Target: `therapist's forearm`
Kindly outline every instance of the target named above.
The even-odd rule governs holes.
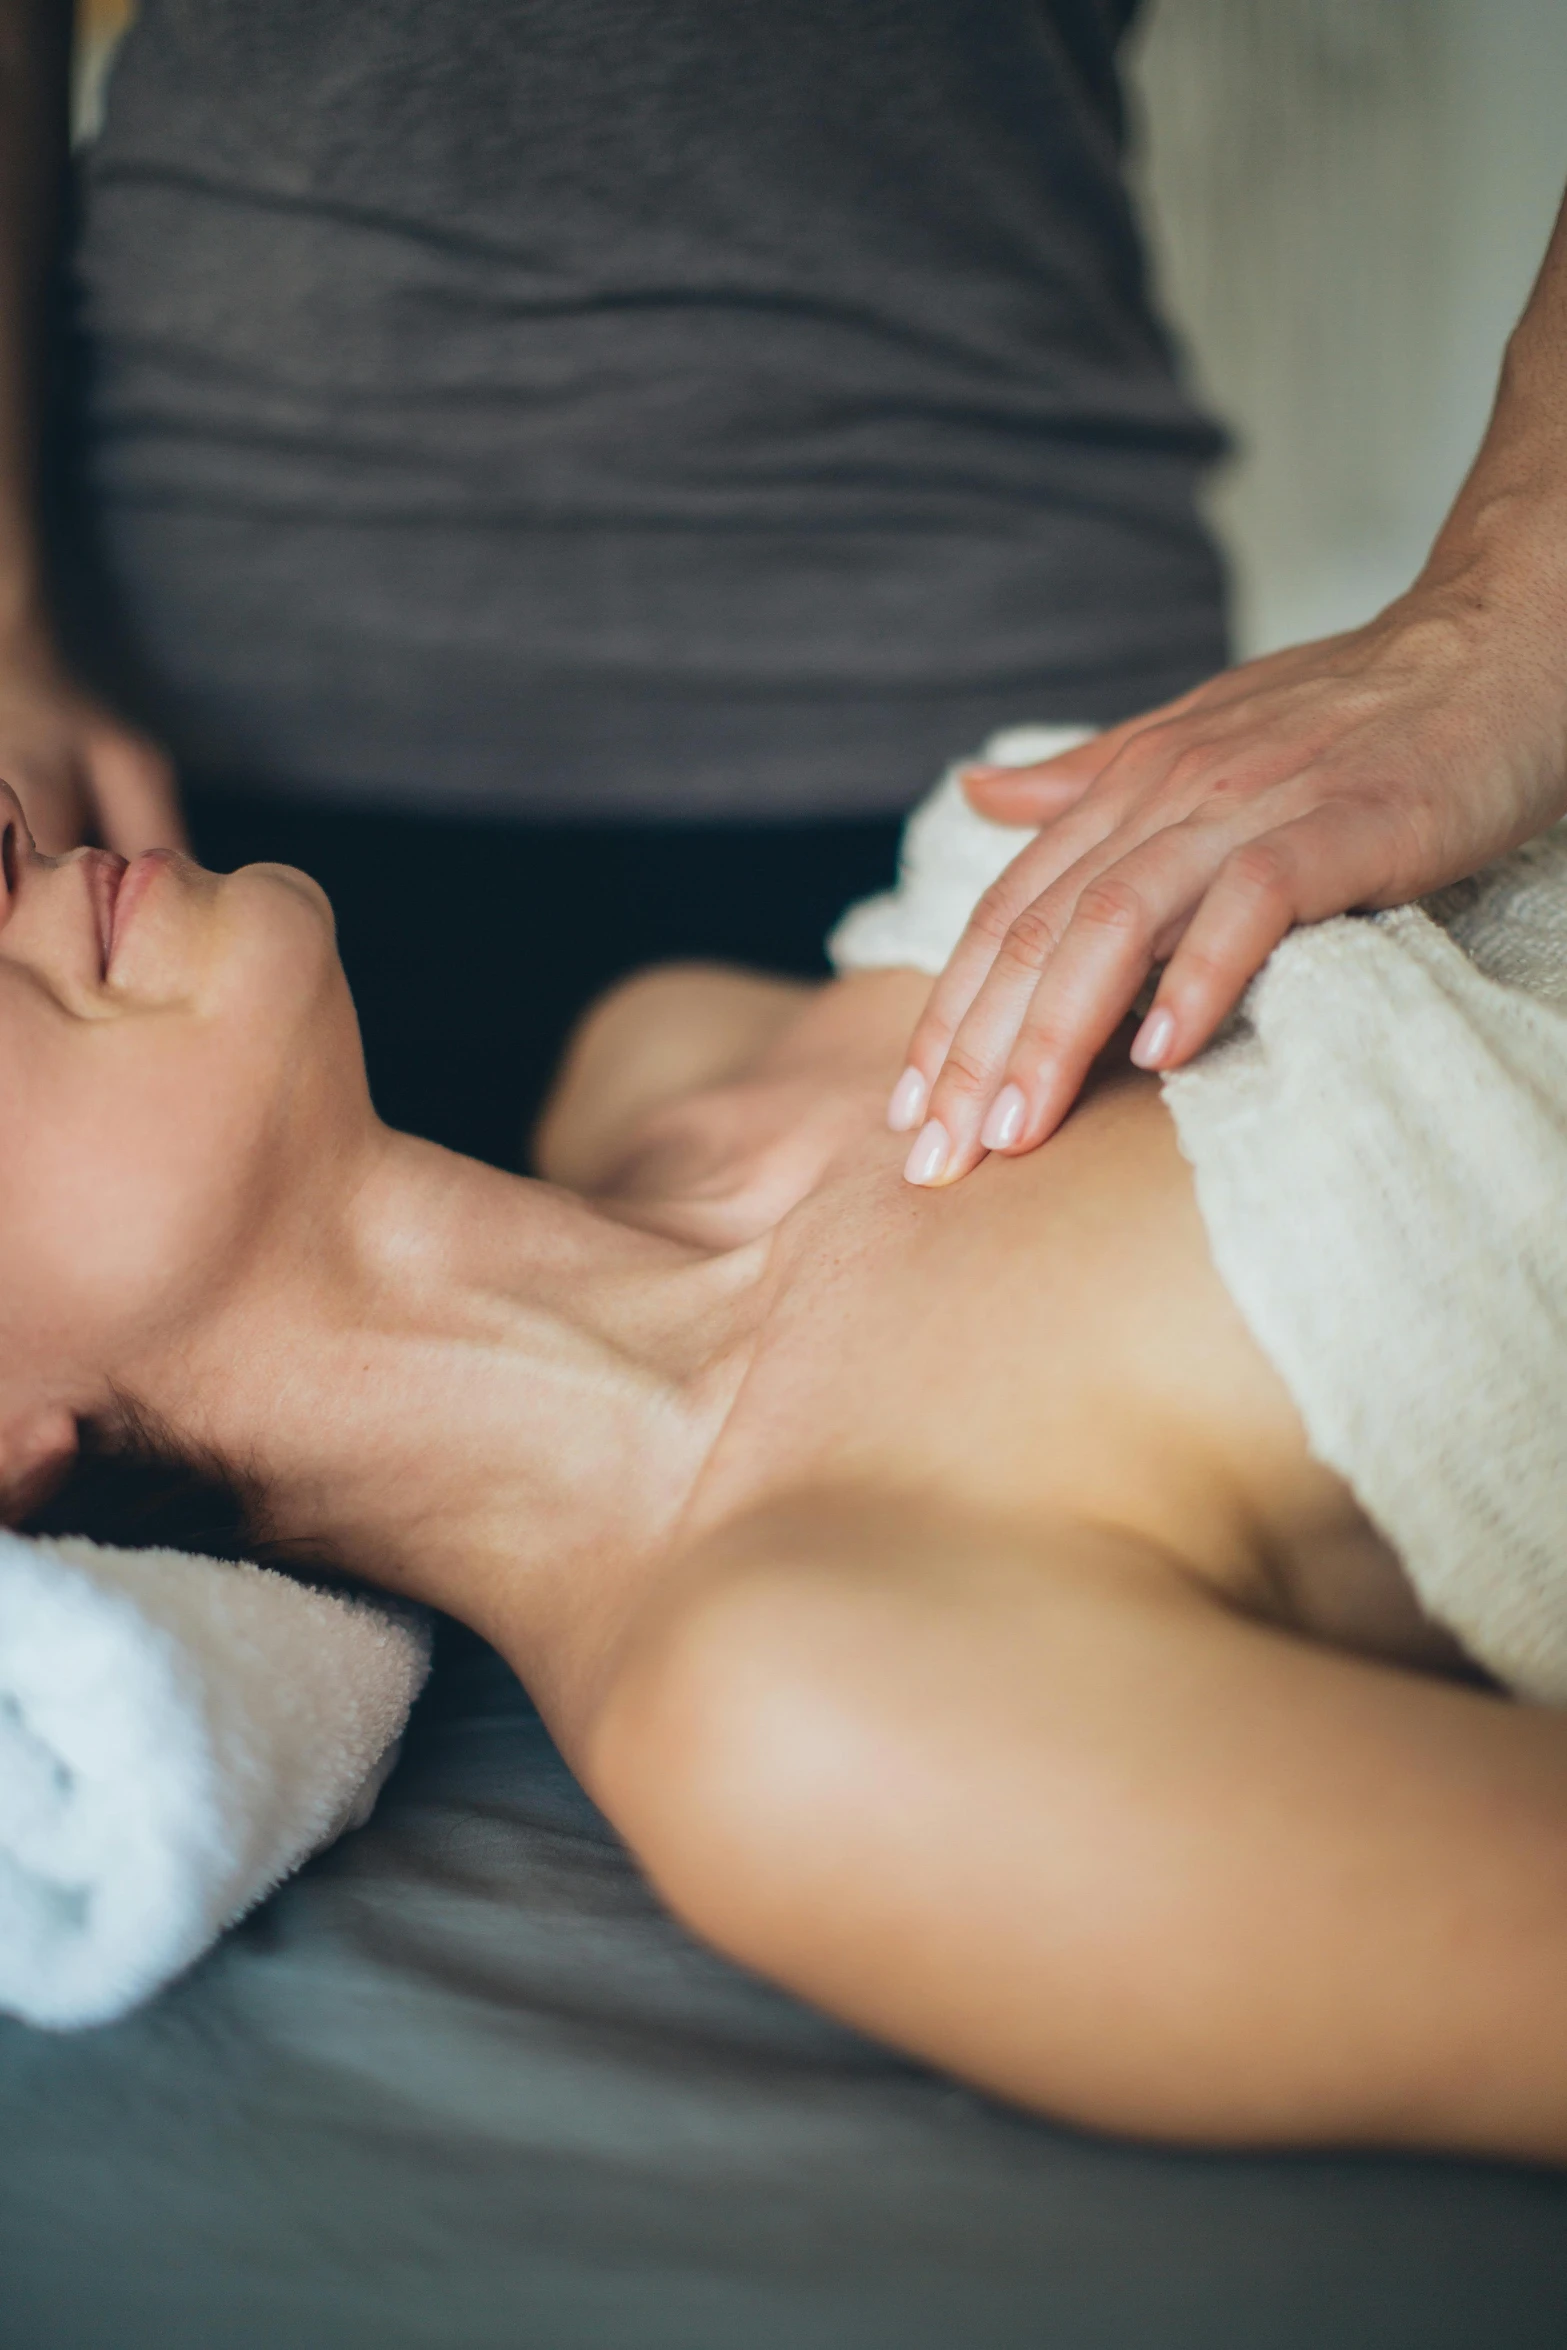
[[[49,285],[60,234],[68,157],[72,10],[68,0],[0,0],[0,774],[17,790],[39,846],[58,853],[89,837],[130,858],[153,846],[184,844],[173,775],[167,756],[98,702],[72,678],[57,649],[48,607],[38,501]]]
[[[1479,452],[1412,593],[1438,592],[1468,598],[1478,616],[1500,603],[1511,621],[1519,598],[1536,607],[1547,627],[1553,616],[1564,631],[1557,641],[1564,691],[1567,696],[1567,204],[1565,199],[1531,298],[1507,346],[1492,416]]]
[[[33,636],[44,629],[37,500],[45,291],[58,235],[68,144],[71,9],[60,0],[0,0],[0,646]]]

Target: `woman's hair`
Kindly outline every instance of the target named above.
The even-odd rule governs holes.
[[[81,1535],[101,1543],[136,1548],[167,1547],[220,1559],[247,1560],[280,1568],[310,1583],[355,1581],[321,1560],[306,1542],[276,1540],[269,1532],[260,1480],[219,1457],[183,1442],[168,1425],[129,1398],[117,1397],[110,1417],[79,1423],[79,1453],[60,1487],[17,1528],[34,1535]]]

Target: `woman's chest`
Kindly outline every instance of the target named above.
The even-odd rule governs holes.
[[[1258,1614],[1340,1645],[1449,1670],[1457,1653],[1424,1623],[1396,1559],[1366,1522],[1347,1486],[1308,1452],[1297,1409],[1217,1277],[1187,1170],[1155,1088],[1138,1083],[1106,1086],[1044,1150],[1022,1161],[991,1161],[952,1191],[916,1191],[897,1180],[902,1141],[877,1133],[852,1144],[790,1208],[775,1232],[769,1296],[746,1371],[697,1499],[697,1531],[781,1497],[833,1494],[928,1504],[946,1523],[1007,1524],[1043,1546],[1064,1523],[1085,1522],[1141,1537]]]
[[[1075,1513],[1128,1527],[1227,1570],[1238,1541],[1231,1460],[1237,1444],[1299,1445],[1291,1414],[1255,1376],[1256,1353],[1212,1272],[1184,1169],[1155,1096],[1138,1089],[1088,1107],[1050,1150],[1018,1162],[992,1162],[950,1192],[917,1192],[898,1181],[899,1142],[871,1138],[794,1207],[776,1232],[771,1295],[747,1372],[713,1462],[704,1502],[717,1514],[777,1491],[834,1488],[929,1494],[934,1502],[1042,1524]]]

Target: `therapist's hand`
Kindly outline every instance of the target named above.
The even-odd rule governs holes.
[[[913,1182],[946,1183],[968,1172],[990,1149],[1026,1153],[1052,1134],[1156,965],[1165,969],[1131,1052],[1140,1067],[1174,1069],[1201,1049],[1288,929],[1349,910],[1400,904],[1466,874],[1542,829],[1567,808],[1567,604],[1558,592],[1502,594],[1463,574],[1413,591],[1365,627],[1246,664],[1057,758],[1029,768],[970,770],[966,788],[976,809],[1000,823],[1045,825],[980,902],[919,1023],[888,1120],[917,1134],[906,1171]]]
[[[161,750],[90,697],[69,678],[46,643],[31,638],[0,647],[0,775],[16,789],[39,847],[55,854],[89,839],[128,857],[154,846],[186,847],[172,764]]]

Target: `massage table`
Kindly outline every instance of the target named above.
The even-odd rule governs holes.
[[[612,1832],[569,1775],[515,1677],[471,1635],[443,1626],[431,1684],[374,1820],[309,1866],[161,1999],[123,2023],[66,2037],[0,2023],[0,2347],[10,2350],[1342,2350],[1556,2350],[1567,2344],[1567,2174],[1481,2162],[1368,2156],[1209,2155],[1106,2141],[1018,2114],[882,2050],[703,1950],[659,1909]]]

